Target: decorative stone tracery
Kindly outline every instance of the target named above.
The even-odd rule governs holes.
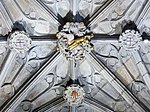
[[[70,106],[74,105],[78,105],[81,104],[84,98],[85,93],[84,92],[83,88],[78,85],[73,84],[73,85],[67,87],[67,90],[65,92],[64,97],[67,101],[67,102]]]
[[[31,46],[32,40],[30,39],[28,34],[23,31],[16,31],[10,35],[8,39],[8,44],[10,48],[11,49],[16,50],[18,52],[23,52],[28,51]]]
[[[121,46],[128,50],[134,50],[132,49],[137,50],[139,49],[140,42],[142,41],[142,37],[141,36],[138,32],[139,31],[131,30],[125,30],[127,31],[123,32],[119,39],[119,41],[121,44]]]
[[[139,49],[139,44],[141,44],[141,36],[138,38],[136,38],[136,31],[134,32],[131,31],[123,33],[122,38],[118,46],[118,41],[115,43],[111,42],[107,44],[103,40],[102,47],[100,47],[101,43],[99,43],[100,39],[93,41],[97,43],[93,45],[99,49],[98,53],[99,59],[104,61],[109,69],[116,73],[115,71],[117,70],[119,80],[120,79],[130,83],[135,81],[128,78],[133,75],[133,80],[136,75],[137,79],[143,79],[140,77],[145,77],[145,80],[149,80],[147,76],[149,76],[148,68],[149,70],[149,53],[147,49],[141,48]],[[91,18],[89,26],[91,27],[98,28],[98,30],[92,30],[96,33],[115,34],[120,34],[123,21],[127,19],[135,20],[137,17],[139,12],[141,7],[143,8],[143,4],[145,0],[138,0],[134,2],[134,0],[118,1],[108,0],[109,1],[113,1],[105,10],[100,12],[99,17],[94,16],[94,19]],[[66,23],[63,29],[58,35],[59,36],[58,45],[62,53],[70,60],[80,60],[84,58],[84,54],[91,51],[93,46],[90,42],[92,35],[86,28],[82,23],[73,23]],[[26,27],[29,34],[38,35],[43,35],[48,34],[53,30],[51,22],[53,21],[48,15],[43,13],[44,11],[36,10],[40,7],[34,8],[32,10],[24,10],[24,7],[30,9],[28,3],[33,3],[28,0],[26,6],[24,1],[15,0],[11,2],[13,7],[10,7],[9,0],[1,0],[4,1],[5,7],[12,17],[12,21],[18,20],[22,22],[25,22],[24,26]],[[24,79],[26,81],[28,75],[27,70],[33,75],[50,56],[50,51],[52,48],[50,45],[50,49],[45,47],[44,48],[40,41],[41,46],[34,46],[27,55],[28,61],[25,65],[25,67],[19,68],[21,65],[14,67],[14,72],[16,67],[21,73],[17,72],[15,77],[15,73],[11,72],[12,62],[6,61],[10,63],[11,67],[5,66],[2,68],[7,68],[11,73],[5,72],[0,75],[5,78],[13,76],[14,81],[11,81],[20,87],[25,87],[21,85]],[[105,75],[104,80],[98,73],[94,74],[94,81],[92,80],[93,72],[94,67],[92,69],[83,62],[82,68],[80,64],[79,70],[80,72],[78,76],[83,75],[84,82],[86,81],[88,86],[84,87],[84,91],[89,93],[94,90],[86,90],[85,88],[89,86],[96,86],[92,83],[96,83],[97,88],[96,88],[93,96],[97,96],[96,97],[97,102],[101,92],[101,91],[105,91],[108,96],[119,98],[124,95],[126,99],[136,111],[138,111],[138,107],[136,103],[132,103],[132,99],[129,95],[124,92],[122,88],[118,89],[120,86],[113,86],[119,93],[113,91],[112,87],[109,84],[105,79],[106,78],[110,83],[111,78]],[[70,68],[66,65],[68,64],[62,65],[63,62],[56,65],[56,74],[46,75],[43,80],[38,83],[29,96],[29,99],[39,98],[38,102],[34,108],[37,108],[41,105],[47,102],[44,102],[45,99],[47,101],[52,99],[51,94],[55,97],[59,94],[64,93],[58,91],[58,89],[49,93],[43,92],[45,88],[58,84],[52,83],[58,81],[60,86],[61,84],[62,86],[61,79],[65,79],[67,74],[72,71],[65,68]],[[90,16],[97,10],[96,7],[101,4],[106,4],[107,0],[83,0],[79,0],[79,9],[77,8],[74,10],[71,5],[72,1],[64,0],[41,0],[47,3],[46,5],[55,10],[61,17],[65,17],[70,11],[77,12],[84,18],[88,15]],[[140,84],[139,82],[133,84],[131,90],[139,96],[146,100],[150,101],[147,97],[150,93],[146,87],[149,83]],[[129,106],[123,106],[127,104],[127,103],[123,101],[115,102],[117,101],[109,100],[102,94],[101,96],[107,101],[106,105],[109,105],[111,101],[112,107],[116,111],[134,111],[132,110],[128,110]],[[23,44],[19,41],[22,39],[18,39],[18,45],[14,43],[17,41],[14,39],[13,47],[10,46],[11,49],[21,52],[24,51]],[[28,100],[20,103],[24,111],[31,111],[32,106]],[[71,98],[75,99],[79,97],[79,92],[73,89],[70,93]],[[8,111],[13,110],[12,108],[15,108],[16,103],[15,102],[23,100],[25,96],[22,95],[18,101],[16,98]],[[143,29],[140,33],[145,32],[148,36],[149,29],[148,24],[144,25],[142,24]],[[2,92],[10,94],[9,90],[9,86],[6,85],[2,87]],[[14,11],[15,7],[20,9],[25,17],[18,18],[22,14],[20,10],[19,14],[15,13],[19,10]],[[138,66],[140,71],[141,75],[135,72],[134,64]],[[4,34],[3,29],[5,29],[4,21],[2,21],[2,31],[0,33]],[[7,50],[3,45],[0,54],[3,55],[3,52]],[[111,80],[111,84],[113,85],[122,84]],[[83,108],[81,104],[80,107],[77,106],[77,110],[83,112],[83,109],[78,109],[79,108]],[[142,55],[137,56],[138,50],[140,50]],[[107,75],[107,72],[101,71],[101,73]],[[131,53],[134,49],[134,55],[132,57]],[[12,57],[10,54],[8,59],[12,60]],[[15,85],[15,90],[20,91]],[[138,17],[141,22],[142,17]],[[4,61],[4,65],[9,65]],[[120,44],[123,49],[120,50]],[[135,58],[135,62],[131,58]],[[2,74],[10,74],[5,76]],[[56,91],[57,95],[53,95]],[[3,100],[5,98],[2,93]],[[35,80],[36,84],[39,81]],[[147,69],[144,67],[145,63]],[[29,50],[28,47],[25,51]],[[37,6],[32,4],[31,6]],[[44,9],[43,6],[43,5],[40,6]],[[57,32],[55,27],[54,29],[55,31]],[[125,66],[121,66],[122,63]],[[36,102],[32,102],[33,105]],[[37,0],[36,2],[41,3]],[[142,58],[145,62],[143,63]],[[30,89],[32,87],[29,85]],[[5,100],[0,102],[5,102]],[[138,8],[135,6],[139,6]],[[13,58],[15,60],[17,58]],[[110,94],[112,93],[116,95]],[[101,99],[98,101],[102,101]]]

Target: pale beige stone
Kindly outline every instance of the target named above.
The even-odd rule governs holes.
[[[132,78],[124,66],[123,65],[119,68],[117,68],[116,72],[117,78],[118,76],[125,85],[129,85],[133,80]]]
[[[138,78],[139,74],[139,72],[137,66],[136,66],[134,61],[130,58],[130,59],[126,61],[125,65],[134,79],[136,80]]]

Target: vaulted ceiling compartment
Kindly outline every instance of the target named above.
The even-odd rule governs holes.
[[[150,112],[150,41],[150,0],[31,0],[1,0],[0,3],[0,111],[3,112]]]

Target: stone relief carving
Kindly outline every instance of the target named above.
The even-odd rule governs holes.
[[[83,60],[85,58],[85,54],[90,53],[93,49],[93,45],[94,44],[90,43],[91,39],[93,36],[93,35],[89,30],[89,28],[88,30],[82,21],[81,23],[75,22],[76,23],[70,22],[71,23],[67,22],[63,27],[64,28],[60,31],[62,32],[57,33],[56,37],[58,38],[58,43],[57,41],[58,47],[59,49],[68,60],[72,60],[76,61],[79,60]]]
[[[150,17],[147,17],[147,18],[142,24],[140,28],[140,32],[143,33],[145,32],[147,35],[150,35],[150,25],[149,20],[150,22]]]
[[[52,11],[57,15],[58,14],[62,17],[64,18],[67,14],[68,13],[70,12],[68,11],[74,10],[74,7],[76,7],[77,12],[84,18],[85,18],[89,15],[91,16],[94,12],[98,10],[103,4],[107,2],[107,0],[80,0],[79,2],[79,6],[73,6],[69,5],[74,1],[62,0],[42,0],[43,3]],[[62,5],[59,5],[60,4]]]
[[[96,46],[95,47],[96,54],[104,63],[105,64],[106,64],[108,68],[112,70],[116,75],[118,77],[127,85],[131,83],[133,80],[138,79],[139,79],[139,74],[140,74],[138,69],[137,66],[134,61],[135,61],[133,57],[133,54],[135,54],[136,56],[136,53],[132,53],[127,51],[127,50],[120,46],[119,48],[119,44],[111,44],[107,43],[109,44],[103,44]],[[131,67],[132,65],[132,69],[130,69]],[[142,80],[141,77],[140,79]]]
[[[130,105],[129,107],[129,103],[128,105],[125,101],[119,101],[115,104],[114,109],[115,111],[120,112],[136,112]]]
[[[126,112],[131,111],[135,112],[135,110],[123,99],[120,95],[108,82],[102,75],[102,74],[95,73],[94,75],[95,77],[95,81],[96,87],[99,89],[97,90],[93,88],[91,92],[91,96],[100,101],[107,102],[107,103],[106,102],[107,106],[109,103],[109,106],[114,108],[114,111],[119,111]],[[102,98],[101,95],[106,97],[105,98],[105,99]],[[108,102],[106,101],[110,101]],[[106,93],[108,94],[105,94]]]
[[[27,21],[23,20],[21,21],[24,25],[25,27],[26,25],[26,30],[28,31],[30,35],[35,35],[39,36],[44,35],[51,33],[52,35],[52,33],[56,33],[57,31],[54,25],[52,25],[54,24],[45,20],[39,20]]]
[[[118,66],[115,73],[119,73],[118,77],[125,83],[126,83],[130,85],[130,87],[129,87],[131,90],[136,92],[136,95],[144,104],[149,105],[147,102],[149,102],[149,99],[146,99],[146,97],[149,97],[149,91],[147,87],[148,86],[143,83],[140,83],[140,81],[143,81],[143,78],[145,82],[147,80],[149,79],[144,79],[143,77],[140,77],[140,74],[144,74],[147,73],[147,70],[140,64],[144,62],[141,62],[143,59],[148,65],[149,61],[148,57],[149,51],[149,46],[148,42],[146,45],[144,42],[140,42],[138,43],[138,47],[135,51],[134,47],[131,51],[125,48],[120,46],[119,50],[116,52],[118,60],[121,65],[122,66]],[[105,46],[106,45],[100,45],[103,47],[95,47],[97,52],[101,55],[96,54],[101,57],[99,58],[102,59],[108,67],[110,67],[109,63],[106,63],[106,60],[108,59],[104,59],[106,58],[108,58],[107,51],[109,54],[111,47],[109,47],[109,50],[104,47]],[[126,80],[128,82],[125,82],[122,80]],[[139,80],[139,82],[135,82],[137,81],[135,80]],[[100,49],[99,52],[97,49]],[[106,57],[104,58],[103,57],[104,55]],[[104,52],[103,50],[105,48]],[[140,51],[140,56],[139,54]],[[117,45],[116,43],[115,45]],[[140,72],[139,70],[140,68]],[[133,81],[133,85],[132,83]],[[123,64],[125,65],[122,65]],[[148,69],[148,66],[147,67]]]
[[[12,33],[8,38],[8,45],[11,50],[15,50],[17,52],[21,52],[19,53],[24,52],[28,51],[31,46],[32,42],[32,41],[28,34],[23,31],[16,31]]]
[[[145,3],[145,5],[142,12],[141,13],[137,20],[138,27],[140,31],[141,34],[143,34],[143,36],[150,35],[149,31],[150,29],[150,25],[148,21],[150,20],[150,16],[149,9],[150,11],[149,5],[150,7],[150,1],[148,1],[146,5]]]
[[[12,85],[8,84],[6,85],[5,85],[1,88],[0,89],[0,106],[1,106],[9,99],[14,95],[15,91],[14,87]]]
[[[77,106],[83,103],[85,95],[85,93],[82,87],[78,85],[74,84],[72,84],[72,85],[67,87],[64,93],[64,99],[67,101],[68,105],[72,106],[76,105],[74,106],[78,105]]]
[[[64,18],[69,12],[71,9],[71,5],[69,0],[42,0],[43,3],[52,11],[57,15],[58,14],[62,17]],[[40,0],[39,2],[41,2]]]
[[[0,45],[0,68],[4,60],[6,55],[7,55],[8,49],[6,45]]]
[[[149,105],[150,103],[150,91],[145,84],[146,83],[144,83],[141,81],[136,81],[132,83],[131,88],[132,92],[136,95],[137,95],[140,100],[143,101],[145,105]]]
[[[34,47],[30,49],[29,53],[22,53],[17,55],[16,58],[15,64],[13,68],[12,69],[11,74],[8,74],[5,78],[3,86],[4,85],[10,83],[15,89],[16,90],[35,72],[35,68],[37,70],[41,65],[42,63],[48,59],[51,51],[54,47],[54,46],[50,44],[50,45],[39,46],[39,45]],[[4,92],[0,92],[1,95],[2,93],[2,97],[3,97],[6,99],[1,102],[3,103],[11,97],[13,95],[10,95],[10,96],[5,93],[7,96],[6,98],[3,93]],[[5,52],[1,52],[2,57],[3,56],[7,49],[6,48],[2,46],[3,49],[0,50]],[[47,81],[50,81],[50,78],[48,78]],[[49,52],[46,51],[48,50]],[[40,53],[42,54],[39,54]]]
[[[11,74],[7,74],[7,76],[6,76],[4,81],[3,84],[12,83],[15,78],[17,77],[17,72],[18,74],[19,70],[21,70],[24,65],[25,64],[27,60],[25,59],[27,59],[24,55],[23,57],[18,55],[16,57],[16,61],[13,63],[15,63],[13,67],[12,66]]]
[[[142,78],[138,76],[140,75],[138,66],[134,63],[140,63],[138,62],[142,59],[141,58],[139,55],[137,50],[140,50],[142,48],[141,45],[141,37],[138,32],[137,38],[135,32],[134,36],[131,36],[132,37],[135,37],[135,40],[129,39],[125,38],[127,39],[119,38],[123,40],[121,41],[126,41],[125,44],[121,43],[122,44],[114,43],[109,44],[104,44],[102,43],[101,45],[95,46],[96,55],[106,64],[109,69],[111,69],[114,73],[119,74],[116,76],[120,77],[121,80],[125,83],[128,85],[129,84],[134,80],[142,80]],[[124,34],[122,35],[125,37],[128,35]],[[129,41],[129,42],[127,41],[128,39]],[[132,65],[132,70],[131,68]],[[128,81],[126,82],[123,81]],[[130,35],[129,37],[130,38]],[[112,52],[114,53],[111,53]]]
[[[50,44],[46,45],[38,45],[32,46],[27,55],[27,59],[26,62],[22,68],[19,72],[18,74],[19,74],[15,79],[13,82],[17,87],[17,89],[20,85],[17,84],[22,83],[26,80],[24,79],[27,79],[32,76],[32,73],[33,75],[45,61],[49,59],[49,57],[51,54],[51,52],[55,46],[56,45]],[[47,52],[48,51],[50,52]]]
[[[131,50],[129,49],[134,50],[138,50],[140,46],[140,42],[142,41],[142,37],[141,36],[138,32],[139,31],[131,30],[127,30],[121,34],[119,38],[119,43],[120,41],[121,46],[128,50]]]
[[[9,83],[11,84],[15,77],[17,73],[20,69],[24,63],[25,60],[26,62],[25,56],[24,56],[29,49],[31,45],[31,40],[25,32],[21,31],[15,31],[13,32],[8,36],[7,47],[10,49],[8,54],[7,55],[7,59],[4,64],[3,68],[1,72],[1,82],[0,86],[4,85],[2,84],[5,83]],[[23,60],[22,62],[21,62],[20,58],[17,57],[22,56]],[[19,59],[17,62],[16,59]]]
[[[27,30],[30,35],[45,35],[51,33],[56,33],[57,31],[57,25],[58,25],[50,16],[49,18],[49,15],[45,13],[42,13],[43,10],[42,9],[40,6],[37,6],[36,2],[26,1],[20,1],[16,0],[14,1],[8,0],[10,1],[3,1],[5,0],[2,1],[4,5],[8,11],[10,16],[12,16],[11,20],[14,22],[18,21],[24,25],[26,30]],[[13,3],[11,7],[8,7],[9,2]],[[15,16],[12,15],[17,15]],[[31,5],[32,3],[32,7]],[[38,13],[37,11],[38,9]],[[50,17],[51,19],[49,19]]]
[[[5,23],[4,25],[4,20],[1,19],[4,19],[2,15],[1,16],[1,11],[0,13],[0,34],[3,35],[9,34],[7,33],[11,31],[10,30],[9,28]]]
[[[20,108],[17,108],[19,109],[15,111],[17,112],[22,111],[32,112],[33,104],[32,106],[31,102],[26,100],[27,101],[23,101],[21,104]]]
[[[106,0],[81,0],[79,3],[79,14],[84,18],[85,18],[89,15],[90,16],[95,12],[105,3],[110,2]]]
[[[70,10],[70,4],[68,0],[57,0],[56,5],[56,9],[59,15],[62,15],[60,16],[65,17]]]
[[[7,15],[9,14],[7,14],[5,9],[1,3],[0,1],[0,8],[1,6],[0,11],[0,35],[1,35],[5,36],[4,35],[9,34],[7,33],[11,31],[11,27],[12,23],[9,16]],[[7,23],[6,21],[7,19]]]
[[[125,13],[125,9],[127,9],[127,7],[133,2],[131,1],[127,0],[129,1],[119,1],[121,2],[115,5],[114,6],[111,10],[110,8],[110,12],[106,14],[103,15],[99,22],[99,24],[95,25],[92,26],[92,31],[96,33],[102,33],[111,34],[116,31],[114,30],[117,29],[119,30],[121,28],[119,28],[121,24],[121,23],[124,21],[120,19],[122,18],[124,13]]]
[[[127,85],[133,80],[129,73],[126,69],[124,65],[123,66],[122,57],[121,58],[120,54],[121,49],[118,44],[108,44],[110,43],[105,44],[107,43],[103,44],[102,42],[102,44],[95,47],[96,55],[102,60],[104,64],[106,64],[109,69],[116,74],[117,78],[118,77]]]
[[[52,43],[53,44],[45,45],[37,45],[36,47],[36,45],[31,48],[28,54],[29,55],[28,58],[27,70],[29,66],[29,68],[32,68],[29,70],[34,70],[39,68],[40,64],[41,66],[45,59],[46,60],[47,60],[51,54],[51,52],[54,48],[56,46]],[[48,51],[50,52],[47,52]]]
[[[91,29],[94,33],[111,34],[109,35],[116,34],[120,34],[122,30],[123,25],[122,27],[122,25],[126,22],[124,21],[130,21],[128,20],[134,21],[139,14],[138,11],[140,11],[142,7],[142,6],[145,2],[145,0],[143,1],[139,0],[135,1],[131,0],[128,0],[124,1],[120,1],[116,3],[118,4],[114,3],[114,5],[108,8],[110,10],[106,13],[105,11],[105,14],[101,14],[103,15],[99,17],[99,20],[96,20],[96,24],[93,24],[92,22]],[[136,11],[136,7],[138,7],[138,8]],[[140,3],[140,7],[139,5]],[[130,10],[127,10],[128,9]]]
[[[119,111],[124,110],[125,112],[130,110],[134,111],[135,110],[131,107],[129,105],[127,102],[125,102],[118,92],[114,89],[102,75],[103,74],[100,74],[96,72],[92,71],[90,75],[88,72],[89,75],[84,77],[84,75],[82,75],[82,78],[80,80],[84,86],[83,87],[86,93],[86,95],[91,97],[99,101],[101,101],[105,104],[106,104],[111,107],[114,107],[115,109],[115,111]],[[84,64],[83,64],[84,66],[86,65]],[[105,98],[102,97],[106,96],[105,97]]]
[[[62,96],[63,94],[64,88],[65,90],[64,86],[67,80],[65,79],[68,79],[68,74],[67,76],[68,72],[68,63],[67,61],[65,62],[66,59],[64,58],[59,64],[50,71],[51,72],[45,75],[44,73],[44,75],[41,79],[32,89],[26,96],[25,99],[22,99],[22,103],[19,105],[18,106],[16,110],[17,111],[19,112],[20,109],[24,109],[22,108],[24,107],[20,106],[24,104],[24,101],[29,101],[30,103],[30,105],[28,105],[28,109],[32,105],[31,111],[32,111],[36,108],[49,101],[59,96]],[[63,69],[64,66],[66,66],[66,69]],[[60,65],[62,65],[63,63],[63,66],[59,66]],[[63,76],[60,75],[63,74]]]
[[[92,3],[91,5],[92,0],[81,0],[79,3],[79,14],[83,17],[85,18],[86,17],[91,13],[92,9]]]
[[[98,89],[107,93],[107,95],[111,97],[111,98],[116,100],[120,100],[121,98],[119,94],[111,85],[112,84],[108,84],[110,83],[103,77],[103,74],[95,73],[94,76],[94,83],[97,88]]]
[[[104,63],[106,63],[109,68],[113,71],[114,71],[123,64],[121,62],[120,60],[120,57],[118,52],[120,51],[120,46],[119,48],[118,44],[115,44],[111,43],[113,44],[108,43],[102,44],[104,43],[100,44],[97,46],[95,46],[96,55],[102,59]]]
[[[24,101],[29,101],[30,103],[30,104],[29,106],[28,104],[28,109],[31,109],[32,112],[34,109],[51,100],[54,98],[55,98],[63,94],[64,88],[62,87],[55,87],[54,82],[54,74],[52,75],[49,74],[49,76],[46,76],[45,80],[44,80],[36,85],[28,94],[24,100],[22,102],[16,109],[17,112],[19,112],[20,109],[25,109],[22,106],[23,103],[24,105]],[[30,105],[33,105],[32,106],[32,108],[29,108]]]
[[[63,85],[64,79],[66,82],[66,75],[68,72],[68,70],[63,70],[63,67],[67,69],[67,63],[63,62],[58,64],[59,65],[55,67],[55,73],[51,73],[46,75],[43,80],[34,87],[32,91],[27,95],[26,99],[22,101],[21,105],[15,110],[20,111],[31,111],[35,108],[42,105],[43,104],[50,100],[51,99],[47,99],[47,97],[51,97],[52,98],[57,97],[57,96],[62,94],[63,87],[60,89],[58,85]],[[114,97],[116,97],[116,99],[121,99],[118,95],[114,96],[113,95],[113,94],[108,93],[107,89],[110,87],[106,81],[100,76],[97,73],[93,74],[93,69],[85,62],[83,62],[80,66],[80,73],[82,76],[81,81],[86,85],[91,85],[87,88],[86,92],[89,93],[92,91],[91,96],[95,97],[100,100],[105,101],[107,98],[110,99],[109,106],[112,107],[114,106],[116,111],[133,111],[131,107],[125,105],[127,105],[124,101],[116,102],[114,101]],[[12,91],[19,88],[21,83],[23,79],[28,79],[41,65],[48,59],[50,55],[49,48],[35,46],[33,47],[32,47],[28,53],[28,57],[27,59],[25,55],[18,56],[17,58],[17,62],[15,66],[20,66],[20,65],[25,64],[22,71],[20,73],[13,83],[15,87],[9,87],[10,86],[4,85],[0,91],[5,91],[4,92],[0,92],[0,96],[4,97],[3,98],[7,97],[3,95],[8,93],[10,98],[12,96],[9,94],[15,94],[8,91],[12,88]],[[126,64],[126,65],[131,63],[129,54],[126,52],[122,52],[123,50],[113,44],[106,44],[108,45],[103,45],[98,49],[100,49],[97,55],[108,65],[108,67],[115,71],[116,70],[122,65],[122,62],[129,62],[124,64]],[[19,18],[21,23],[30,27],[26,28],[28,31],[35,35],[41,35],[49,33],[50,29],[50,23],[44,18],[40,17],[40,16],[36,11],[35,9],[25,9],[25,11],[22,7],[22,11],[26,19]],[[116,6],[118,7],[111,13],[113,14],[108,15],[102,22],[106,21],[111,23],[111,24],[110,28],[115,29],[111,31],[112,34],[115,30],[115,33],[120,31],[116,31],[115,27],[120,28],[121,26],[116,22],[111,22],[117,20],[120,22],[119,24],[123,22],[122,19],[126,11],[125,9],[131,7],[124,6],[125,3],[122,3],[120,8],[120,4]],[[57,6],[58,13],[63,17],[69,12],[69,2],[64,0],[58,0],[56,4]],[[137,83],[136,87],[134,84],[133,88],[136,88],[136,94],[140,95],[139,96],[139,97],[143,95],[142,99],[147,100],[146,97],[149,97],[149,92],[146,87],[146,85],[138,85]],[[128,19],[135,16],[137,12],[135,7],[139,4],[141,5],[144,2],[139,0],[135,2],[134,1],[134,6],[125,17],[129,17]],[[88,111],[90,112],[93,110],[84,109],[84,107],[80,106],[79,108],[78,106],[78,111],[84,112]],[[122,72],[125,67],[123,66],[120,71],[123,75],[129,72],[133,73],[134,72],[130,70],[132,69],[127,68],[130,71],[124,73]],[[83,16],[87,16],[90,11],[85,13],[86,9],[81,9],[85,11],[82,12],[81,10],[81,12]],[[99,1],[95,0],[94,3],[97,4],[105,2],[107,0],[103,0]],[[51,4],[55,1],[52,0],[45,0],[46,3]],[[106,99],[102,99],[98,96],[102,95],[100,96],[106,96]],[[86,2],[87,4],[91,3],[94,1],[88,0]],[[120,62],[121,57],[127,61],[125,61]],[[86,66],[88,69],[87,71],[82,68]],[[144,51],[146,55],[149,52],[145,50]],[[108,94],[104,94],[103,92],[104,91]],[[16,0],[16,4],[18,2],[20,1]],[[0,56],[1,54],[3,55],[3,51],[2,53],[0,52]],[[2,102],[6,102],[6,98],[5,101],[2,99],[3,100]],[[138,88],[142,88],[141,90],[137,89]],[[47,30],[41,30],[45,28]],[[59,111],[64,111],[60,109]],[[62,6],[59,4],[63,4]],[[7,48],[5,48],[7,52]],[[24,78],[24,76],[26,77],[28,78]],[[54,87],[54,89],[50,88]],[[121,19],[121,21],[118,20]],[[68,111],[67,108],[66,111]],[[63,3],[61,2],[64,1]],[[34,21],[35,23],[32,22]],[[105,25],[107,24],[102,24]],[[40,27],[41,29],[38,28]],[[63,66],[62,68],[60,67]],[[95,88],[93,87],[96,86]],[[138,92],[141,91],[143,92]],[[53,95],[52,97],[50,96]],[[149,103],[149,98],[148,101]]]
[[[141,48],[139,49],[139,53],[142,60],[149,74],[150,72],[150,62],[149,58],[150,54],[150,49],[149,51],[150,47],[150,44],[148,43],[145,44],[144,42],[142,43],[141,44]]]

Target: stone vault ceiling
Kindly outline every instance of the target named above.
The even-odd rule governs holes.
[[[0,111],[3,112],[150,112],[150,41],[150,0],[1,0],[0,3]],[[62,53],[61,49],[58,45],[59,40],[56,35],[60,32],[63,32],[69,38],[70,33],[68,34],[62,30],[67,22],[78,23],[83,23],[89,31],[93,34],[93,38],[87,39],[89,35],[83,34],[84,40],[74,32],[70,35],[78,37],[72,41],[85,50],[83,46],[85,43],[92,46],[94,48],[85,53],[83,59],[79,60],[70,60]],[[67,101],[64,97],[64,93],[70,80],[77,81],[80,86],[83,90],[85,95],[83,101],[78,105],[69,105]],[[72,31],[79,30],[73,27]],[[23,40],[26,44],[21,44]],[[69,51],[73,51],[70,47]],[[76,96],[79,94],[74,92]]]

